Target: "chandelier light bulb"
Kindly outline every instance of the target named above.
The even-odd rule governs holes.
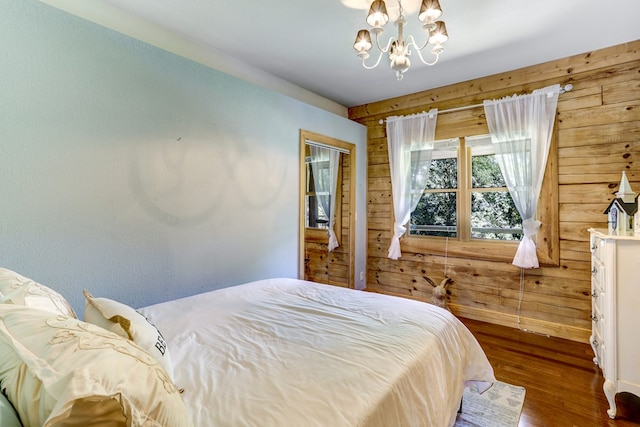
[[[436,45],[441,45],[448,40],[448,35],[444,21],[437,21],[435,24],[435,29],[431,31],[429,39],[429,43]],[[442,48],[442,46],[439,47]]]
[[[419,14],[418,19],[426,23],[431,23],[436,21],[443,13],[438,0],[423,0],[421,6]]]
[[[387,12],[386,5],[383,0],[375,0],[371,5],[367,18],[367,22],[371,27],[376,28],[381,28],[388,22],[389,18]]]
[[[361,29],[358,33],[353,47],[360,53],[369,51],[372,47],[371,38],[369,31],[365,29]],[[368,58],[368,53],[367,56]]]

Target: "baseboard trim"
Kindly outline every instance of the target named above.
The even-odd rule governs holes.
[[[511,314],[504,313],[455,304],[449,304],[452,313],[458,316],[514,328],[531,332],[570,340],[579,342],[588,343],[591,334],[591,330],[568,325],[560,324],[537,319],[521,317],[518,324],[518,316]]]
[[[505,313],[473,307],[450,303],[448,306],[453,314],[457,316],[527,331],[534,333],[556,337],[584,343],[589,343],[589,338],[592,330],[583,328],[536,319],[521,317],[518,323],[518,315]],[[384,292],[377,290],[365,289],[367,291],[381,293],[395,296],[423,301],[423,299],[391,292]]]

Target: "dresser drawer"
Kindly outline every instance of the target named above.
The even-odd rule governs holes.
[[[597,304],[592,307],[592,329],[594,333],[602,340],[604,337],[604,330],[605,321],[607,320],[605,315],[599,309]]]
[[[605,306],[606,296],[605,292],[597,288],[592,281],[592,321],[594,318],[601,319],[605,317],[604,306]]]
[[[605,241],[592,233],[590,240],[590,245],[592,256],[601,262],[603,261],[603,257]]]
[[[601,292],[607,292],[606,279],[606,266],[600,261],[594,257],[592,259],[591,268],[592,286]]]

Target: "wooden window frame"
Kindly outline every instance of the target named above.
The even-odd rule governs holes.
[[[505,262],[512,262],[516,252],[519,242],[515,241],[476,239],[470,239],[470,219],[468,215],[470,199],[470,163],[471,159],[469,148],[462,150],[458,147],[458,181],[457,212],[458,238],[448,238],[433,236],[413,236],[407,231],[400,241],[402,252],[424,254],[440,255],[453,257]],[[559,266],[560,261],[559,252],[559,225],[558,174],[558,149],[555,131],[552,139],[540,196],[536,218],[543,223],[537,235],[537,254],[540,265],[545,266]],[[466,189],[461,189],[461,183],[465,184]]]
[[[312,141],[341,150],[349,156],[348,160],[342,159],[344,169],[339,169],[341,186],[337,187],[341,197],[335,201],[340,200],[340,210],[335,212],[343,212],[344,205],[341,198],[345,197],[344,203],[348,203],[348,218],[342,219],[342,215],[338,215],[336,222],[340,219],[339,226],[344,239],[345,228],[347,232],[346,240],[341,241],[341,246],[348,243],[348,258],[347,287],[355,288],[355,237],[356,233],[355,222],[356,190],[356,145],[351,143],[306,130],[300,129],[299,189],[299,249],[298,278],[305,279],[305,238],[308,230],[310,239],[322,239],[323,242],[327,241],[327,229],[311,229],[306,227],[305,214],[306,172],[307,141]],[[344,183],[344,179],[348,179],[348,187]]]

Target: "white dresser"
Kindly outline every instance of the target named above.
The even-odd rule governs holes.
[[[595,356],[594,361],[602,370],[605,380],[603,389],[611,409],[607,411],[610,418],[615,418],[616,412],[615,395],[620,392],[630,392],[640,397],[640,236],[632,233],[611,234],[605,229],[590,229],[592,276],[591,284],[592,304],[592,333],[590,340]]]

